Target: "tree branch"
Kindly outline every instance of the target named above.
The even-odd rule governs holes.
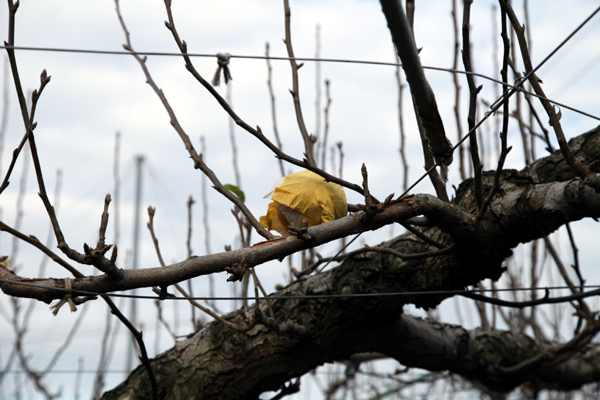
[[[238,268],[242,270],[344,237],[368,230],[374,230],[391,223],[404,221],[421,214],[440,228],[431,228],[427,235],[437,243],[447,246],[453,242],[457,245],[453,252],[460,260],[453,283],[472,284],[484,278],[497,279],[502,272],[501,263],[518,244],[543,237],[568,222],[587,217],[600,217],[600,197],[579,179],[560,182],[545,182],[550,176],[542,173],[552,164],[553,177],[572,179],[575,172],[564,162],[559,162],[555,153],[520,171],[507,170],[503,174],[500,190],[490,205],[490,210],[477,225],[465,210],[471,210],[475,204],[472,179],[465,181],[458,189],[454,204],[448,204],[430,195],[405,196],[402,200],[383,206],[373,215],[361,211],[329,223],[308,228],[309,240],[292,237],[260,243],[252,247],[223,253],[191,258],[166,267],[123,271],[123,279],[115,282],[104,275],[73,280],[73,290],[105,293],[142,287],[171,285],[190,278]],[[16,296],[35,298],[46,302],[63,297],[63,293],[51,289],[64,287],[64,280],[48,279],[28,281],[48,286],[48,290],[19,287],[5,283],[0,285],[5,293]],[[600,153],[600,129],[595,129],[571,141],[571,145],[582,158],[592,162]],[[438,248],[415,237],[414,242],[426,247],[418,249],[397,248],[401,253],[408,254],[432,251]],[[0,278],[16,281],[24,280],[1,267]],[[483,173],[484,187],[493,185],[494,173]],[[407,291],[421,290],[423,286],[408,284],[401,289]],[[402,246],[393,241],[393,246]],[[451,254],[442,257],[455,257]],[[432,286],[425,285],[430,291]],[[420,275],[420,271],[411,271]]]
[[[394,43],[406,75],[407,80],[416,105],[420,119],[436,162],[441,161],[442,179],[446,181],[447,171],[444,175],[444,171],[452,163],[452,146],[445,134],[442,120],[437,107],[434,94],[425,76],[408,20],[402,8],[400,1],[396,0],[381,0],[381,5]]]
[[[293,99],[297,122],[304,142],[306,159],[309,165],[316,167],[316,162],[314,157],[313,146],[317,138],[313,135],[309,135],[303,117],[299,93],[299,87],[298,70],[304,65],[296,62],[291,39],[291,12],[288,0],[284,0],[285,26],[285,38],[284,40],[290,61],[290,63],[292,70],[292,88],[290,91]]]

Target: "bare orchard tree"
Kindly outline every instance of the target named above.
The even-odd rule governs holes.
[[[594,342],[600,323],[590,298],[600,295],[600,289],[586,288],[570,222],[600,217],[600,128],[566,139],[557,103],[547,98],[536,72],[548,59],[535,64],[530,56],[527,6],[522,16],[508,1],[500,0],[494,21],[501,36],[498,98],[481,100],[475,71],[470,46],[470,1],[463,1],[462,15],[452,0],[452,16],[456,43],[453,69],[455,104],[441,104],[428,80],[417,49],[415,1],[381,0],[381,6],[402,70],[397,73],[400,90],[408,85],[413,107],[410,115],[401,115],[401,165],[388,167],[392,176],[405,176],[402,194],[370,192],[368,162],[362,166],[360,183],[342,178],[342,144],[337,144],[339,172],[325,168],[328,123],[321,135],[310,134],[303,116],[299,82],[301,63],[296,59],[291,36],[291,13],[288,0],[284,0],[285,42],[292,74],[291,93],[303,149],[284,149],[278,135],[272,141],[252,119],[243,119],[214,86],[230,80],[229,54],[218,54],[218,69],[211,82],[194,63],[177,22],[178,16],[170,0],[165,0],[166,27],[188,71],[200,90],[208,92],[241,130],[255,138],[278,159],[273,166],[284,175],[286,170],[307,170],[319,176],[316,184],[359,193],[365,204],[342,204],[343,212],[316,223],[301,211],[300,224],[271,225],[251,213],[244,201],[235,154],[236,185],[225,185],[210,167],[179,119],[169,97],[162,91],[143,54],[137,53],[117,1],[115,11],[125,37],[124,47],[138,63],[144,78],[160,101],[175,132],[184,145],[192,167],[209,179],[212,185],[232,206],[237,225],[231,227],[233,235],[240,234],[240,249],[193,257],[188,234],[188,257],[170,265],[163,262],[153,228],[154,209],[149,210],[151,230],[161,267],[123,268],[123,256],[106,240],[111,196],[106,196],[97,244],[77,252],[75,243],[67,243],[45,185],[35,135],[35,111],[51,78],[43,71],[39,87],[27,98],[18,69],[15,36],[19,3],[8,0],[8,38],[5,44],[25,131],[0,188],[6,189],[16,160],[30,152],[38,191],[51,224],[59,253],[15,226],[0,221],[0,229],[38,249],[67,271],[59,278],[20,276],[6,265],[0,267],[0,288],[8,296],[55,303],[54,310],[102,300],[134,336],[142,364],[115,388],[102,394],[102,399],[254,399],[271,390],[276,399],[300,391],[300,378],[328,362],[343,366],[344,376],[321,387],[325,398],[356,398],[357,389],[379,398],[407,387],[442,385],[450,396],[462,388],[473,388],[492,398],[503,398],[514,390],[520,398],[577,390],[581,398],[598,394],[589,384],[600,382],[600,347]],[[141,331],[120,311],[110,294],[153,287],[157,302],[167,303],[174,295],[189,297],[197,330],[177,340],[172,348],[150,359]],[[190,279],[226,271],[230,281],[242,281],[243,307],[223,314],[209,302],[204,305],[194,299]],[[393,225],[401,225],[405,232],[377,245],[348,249],[337,244],[337,255],[325,259],[314,250],[337,239],[348,245],[351,236]],[[436,195],[417,192],[406,180],[408,137],[420,137],[425,169]],[[476,306],[481,327],[470,329],[443,321],[435,308],[457,296]],[[291,257],[302,254],[290,268],[291,283],[268,295],[258,279],[261,264]],[[38,392],[49,398],[55,396],[16,343],[14,353]],[[573,267],[567,265],[548,236],[559,229],[567,229],[574,256]],[[526,166],[517,170],[505,168],[508,153],[521,147]],[[377,359],[392,359],[404,366],[387,375],[376,368]],[[460,82],[467,82],[469,102],[466,122],[461,115]],[[447,190],[449,172],[462,178],[452,197]],[[525,243],[528,261],[512,258],[514,249]],[[419,318],[404,312],[412,305],[427,311],[427,318]],[[269,83],[274,128],[277,135],[276,114],[269,63]],[[414,115],[419,131],[404,131],[403,122]],[[455,121],[443,121],[441,110],[454,107]],[[194,315],[205,311],[215,320],[203,325]],[[548,285],[548,276],[569,293],[542,288]],[[562,328],[559,318],[572,320],[573,330]],[[496,132],[482,144],[481,129]],[[409,369],[428,370],[430,374],[410,376]],[[328,83],[325,119],[332,103]],[[457,135],[449,138],[448,127],[455,123]],[[22,318],[14,319],[17,338],[20,330]],[[380,379],[365,387],[363,377]],[[95,395],[100,396],[103,386],[100,376]],[[543,311],[556,305],[554,318]],[[536,146],[548,149],[544,156],[535,151]],[[80,266],[91,266],[99,272],[94,274]],[[108,335],[102,349],[111,345]],[[262,237],[251,241],[252,232]],[[193,200],[189,198],[190,221]]]

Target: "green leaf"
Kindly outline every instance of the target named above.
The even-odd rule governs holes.
[[[229,184],[225,184],[224,187],[229,190],[235,194],[241,199],[244,204],[245,202],[245,195],[243,191],[241,189],[234,185]]]
[[[284,289],[284,286],[281,284],[276,284],[275,287],[275,289],[279,291],[280,290]]]

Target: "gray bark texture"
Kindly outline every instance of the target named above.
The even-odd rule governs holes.
[[[264,391],[281,389],[286,382],[328,362],[347,359],[355,353],[376,352],[392,357],[408,367],[418,367],[433,371],[451,371],[495,391],[506,392],[526,383],[542,388],[569,390],[600,379],[600,346],[589,344],[557,362],[534,362],[528,368],[510,369],[536,357],[552,354],[561,344],[543,342],[519,333],[488,329],[467,330],[462,327],[419,319],[403,314],[403,306],[409,304],[432,309],[451,294],[305,299],[284,299],[288,296],[460,290],[486,279],[497,280],[503,273],[503,262],[517,245],[547,235],[567,222],[589,217],[600,217],[600,196],[576,177],[560,153],[554,153],[520,171],[507,170],[503,173],[501,186],[487,213],[477,225],[469,215],[476,209],[471,178],[461,184],[451,205],[427,195],[408,196],[402,200],[404,206],[419,209],[435,226],[416,229],[444,246],[455,245],[449,253],[433,257],[403,260],[389,253],[367,252],[348,259],[332,270],[299,280],[271,296],[275,318],[270,318],[263,300],[258,310],[251,306],[246,314],[240,310],[224,317],[248,329],[244,331],[235,330],[220,322],[211,322],[150,362],[158,380],[159,399],[253,399]],[[140,367],[116,388],[104,394],[103,399],[151,399],[151,390],[145,370]],[[600,129],[597,128],[570,141],[573,153],[587,165],[600,158]],[[430,252],[439,248],[408,232],[380,245],[407,254]],[[491,187],[494,173],[483,173],[484,195]],[[591,168],[600,173],[600,163]]]

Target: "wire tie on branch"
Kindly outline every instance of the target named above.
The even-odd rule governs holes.
[[[72,295],[72,284],[71,279],[67,277],[65,280],[65,289],[67,293],[59,302],[54,305],[50,307],[54,316],[56,316],[58,312],[63,305],[68,302],[72,313],[78,310],[73,300]]]
[[[228,67],[231,57],[230,53],[217,53],[216,55],[217,59],[218,67],[213,78],[212,83],[213,86],[220,86],[220,81],[221,71],[223,71],[224,80],[226,85],[232,80],[232,78]]]
[[[433,155],[437,165],[439,165],[440,171],[440,176],[444,183],[448,183],[448,177],[449,167],[453,160],[453,152],[454,148],[452,142],[447,138],[448,146],[448,150],[443,153],[436,153],[430,145],[429,148]]]
[[[525,82],[525,78],[523,75],[515,80],[514,85],[513,85],[516,91],[523,93],[525,92],[523,86]],[[538,79],[540,82],[542,81],[538,78]]]

